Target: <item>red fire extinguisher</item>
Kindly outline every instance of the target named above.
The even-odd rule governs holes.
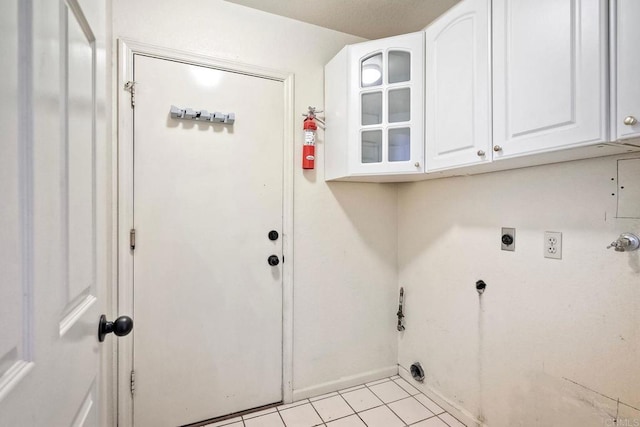
[[[303,169],[314,169],[315,165],[315,154],[316,136],[317,126],[315,112],[316,114],[315,107],[309,107],[309,110],[303,123],[304,139],[302,165]]]

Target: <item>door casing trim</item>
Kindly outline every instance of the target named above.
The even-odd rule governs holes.
[[[282,398],[285,403],[292,402],[293,394],[293,242],[294,138],[294,73],[276,70],[199,54],[146,44],[126,39],[118,39],[117,72],[115,92],[116,98],[117,151],[113,174],[116,178],[117,202],[114,206],[114,215],[117,219],[117,240],[113,255],[117,262],[117,313],[133,315],[133,261],[129,246],[129,231],[133,226],[133,112],[130,101],[130,93],[123,88],[127,81],[133,81],[133,57],[137,54],[195,65],[199,65],[283,82],[284,113],[283,170],[283,257],[287,262],[282,264]],[[119,426],[133,426],[133,404],[130,389],[130,373],[133,367],[133,336],[117,339],[117,382],[114,411]]]

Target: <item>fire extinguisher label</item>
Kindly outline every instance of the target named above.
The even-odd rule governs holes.
[[[315,132],[309,131],[305,131],[305,144],[310,145],[315,145]]]

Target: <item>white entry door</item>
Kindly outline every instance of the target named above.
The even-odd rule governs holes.
[[[107,383],[101,380],[101,366],[109,366],[104,359],[114,338],[100,344],[97,336],[99,315],[106,312],[105,293],[109,269],[108,258],[109,223],[107,146],[104,109],[106,89],[105,70],[96,64],[105,63],[105,1],[83,2],[84,9],[74,0],[1,0],[0,5],[0,98],[2,102],[0,109],[0,269],[0,426],[14,427],[67,426],[106,426]]]
[[[282,250],[284,99],[283,82],[254,76],[135,54],[133,61],[135,88],[133,176],[133,224],[136,238],[133,252],[133,290],[135,322],[133,360],[135,387],[133,398],[134,426],[179,426],[282,401]],[[234,125],[170,118],[172,104],[182,109],[235,114]]]

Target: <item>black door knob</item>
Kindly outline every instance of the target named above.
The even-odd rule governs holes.
[[[275,230],[271,230],[268,234],[268,236],[269,240],[274,241],[278,239],[279,237],[279,233]]]
[[[279,263],[280,262],[278,256],[274,255],[270,255],[268,259],[268,264],[271,266],[277,266]]]
[[[122,316],[118,317],[115,321],[111,322],[107,320],[105,315],[101,315],[99,323],[98,334],[99,341],[103,342],[106,335],[113,332],[116,336],[125,336],[129,334],[133,328],[133,321],[130,317],[126,316]]]

